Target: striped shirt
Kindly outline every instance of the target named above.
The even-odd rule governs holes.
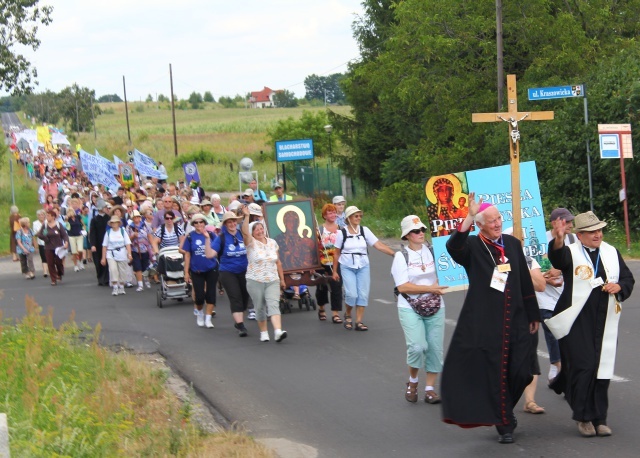
[[[184,232],[179,225],[174,225],[174,230],[171,231],[163,225],[160,226],[154,233],[155,237],[160,238],[159,248],[161,249],[174,246],[179,247],[179,237],[183,236]],[[162,230],[164,226],[165,227],[164,236],[162,238]]]

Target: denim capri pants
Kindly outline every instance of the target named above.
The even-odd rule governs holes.
[[[345,293],[345,303],[349,306],[367,306],[370,289],[370,269],[369,265],[363,267],[359,269],[354,269],[341,265],[340,270],[343,282]]]
[[[443,365],[443,342],[445,322],[445,309],[443,305],[434,315],[427,317],[422,317],[409,308],[398,308],[398,312],[400,323],[404,332],[407,349],[407,365],[413,368],[421,369],[431,373],[441,373]]]

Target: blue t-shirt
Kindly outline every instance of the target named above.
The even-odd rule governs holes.
[[[205,256],[205,236],[194,231],[185,237],[182,249],[186,252],[190,252],[191,255],[189,269],[194,272],[207,272],[217,267],[218,263],[215,257],[210,259]],[[213,248],[216,235],[210,234],[214,236],[210,240],[210,246]]]
[[[221,248],[221,237],[217,237],[214,241],[212,247],[218,254],[220,265],[220,271],[225,271],[238,274],[246,272],[248,266],[247,251],[242,238],[240,231],[236,232],[235,236],[230,234],[223,225],[224,238],[225,246]]]

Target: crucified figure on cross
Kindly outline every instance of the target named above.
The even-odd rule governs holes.
[[[513,117],[510,117],[507,119],[499,115],[496,117],[505,122],[509,122],[511,126],[510,137],[515,145],[520,139],[520,135],[518,127],[518,122],[525,120],[529,115],[531,113],[525,113],[521,118],[517,120]]]

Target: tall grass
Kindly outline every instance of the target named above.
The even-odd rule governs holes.
[[[192,421],[191,409],[188,401],[181,402],[165,389],[166,371],[157,369],[126,354],[114,355],[99,345],[100,324],[93,330],[86,325],[77,325],[72,317],[56,330],[52,323],[52,311],[45,315],[34,301],[27,296],[25,317],[14,324],[4,319],[0,325],[0,408],[8,414],[11,454],[15,456],[55,456],[92,457],[129,456],[245,456],[268,457],[270,452],[245,435],[232,433],[208,434]]]

